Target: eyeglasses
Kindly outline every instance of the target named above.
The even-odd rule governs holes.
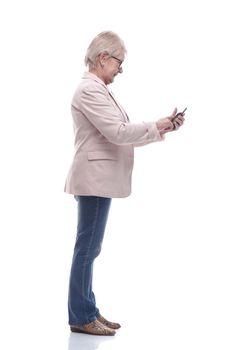
[[[123,61],[118,58],[114,56],[109,56],[112,58],[116,60],[119,64],[119,68],[120,68],[123,62]]]

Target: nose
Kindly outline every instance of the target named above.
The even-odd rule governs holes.
[[[120,72],[118,73],[123,73],[123,68],[120,66],[118,70]]]

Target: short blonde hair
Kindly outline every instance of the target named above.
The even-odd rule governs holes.
[[[109,54],[110,56],[113,55],[119,55],[121,50],[123,49],[124,53],[127,53],[127,51],[124,43],[122,39],[115,33],[111,31],[103,31],[94,38],[90,44],[87,50],[85,58],[85,65],[89,67],[89,69],[90,69],[96,66],[97,58],[101,53],[105,52]]]

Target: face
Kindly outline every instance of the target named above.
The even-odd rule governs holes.
[[[121,66],[124,60],[124,51],[122,50],[119,55],[115,56],[110,56],[107,54],[105,54],[104,58],[102,74],[102,79],[104,80],[105,84],[109,84],[113,82],[115,77],[118,73],[122,73],[123,71]]]

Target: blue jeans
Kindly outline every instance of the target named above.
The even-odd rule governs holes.
[[[93,266],[94,260],[100,253],[109,211],[111,202],[111,198],[91,196],[74,196],[78,203],[78,219],[76,243],[74,249],[73,257],[70,276],[68,304],[69,320],[69,325],[82,325],[87,324],[95,320],[100,314],[98,309],[96,306],[95,296],[92,290]]]

